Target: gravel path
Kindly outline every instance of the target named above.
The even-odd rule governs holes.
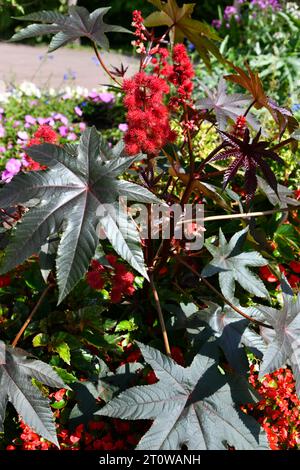
[[[69,84],[82,86],[90,89],[96,87],[101,84],[108,84],[109,81],[104,72],[97,62],[92,49],[80,49],[62,48],[56,51],[52,54],[47,54],[47,47],[33,46],[14,44],[0,43],[0,82],[11,83],[20,83],[23,81],[31,81],[40,87],[51,87],[58,88],[63,85]],[[136,59],[113,52],[103,52],[102,57],[109,68],[112,66],[119,66],[122,61],[124,65],[129,66],[128,71],[128,75],[132,75],[137,69],[139,63]]]

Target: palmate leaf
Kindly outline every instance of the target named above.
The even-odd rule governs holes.
[[[230,365],[239,373],[245,373],[250,368],[244,346],[251,350],[257,356],[261,357],[265,350],[265,344],[261,336],[253,330],[249,328],[249,320],[244,318],[227,305],[222,307],[212,302],[205,301],[207,308],[199,311],[195,315],[200,319],[207,322],[214,334],[218,339],[218,343],[225,355]],[[251,315],[251,309],[239,307],[245,314]]]
[[[214,55],[219,61],[223,61],[223,57],[216,46],[213,41],[220,41],[219,37],[211,27],[206,24],[191,18],[196,3],[185,4],[181,7],[178,6],[176,0],[168,0],[164,1],[158,0],[147,0],[151,3],[160,11],[150,14],[145,20],[144,24],[148,27],[153,27],[165,25],[171,28],[170,32],[172,39],[176,42],[183,42],[185,37],[194,44],[200,56],[208,68],[210,68],[210,54]]]
[[[157,350],[145,345],[138,343],[145,360],[153,369],[159,381],[153,385],[132,387],[126,390],[100,410],[97,414],[125,419],[149,419],[154,421],[150,429],[143,437],[137,446],[137,450],[174,450],[181,449],[184,444],[191,450],[225,450],[227,445],[234,446],[237,450],[244,449],[256,449],[267,448],[266,440],[257,422],[249,416],[242,413],[239,408],[239,404],[253,402],[254,397],[246,381],[228,374],[222,375],[217,368],[216,357],[211,358],[199,353],[194,359],[190,367],[184,368]]]
[[[17,41],[37,36],[48,34],[55,34],[49,46],[49,52],[52,52],[65,45],[81,37],[86,37],[104,49],[109,49],[109,42],[105,33],[112,32],[117,32],[130,33],[130,31],[120,26],[108,25],[103,22],[103,16],[109,11],[110,7],[99,8],[90,13],[86,8],[77,6],[69,6],[68,15],[63,15],[59,13],[51,11],[43,11],[34,13],[18,18],[19,20],[28,21],[35,21],[43,24],[32,24],[14,34],[10,41]]]
[[[197,109],[212,109],[216,115],[217,125],[220,130],[225,130],[229,118],[235,122],[237,118],[245,113],[247,107],[250,103],[251,97],[237,93],[229,95],[226,92],[226,82],[222,77],[219,82],[217,90],[211,90],[201,83],[201,87],[203,87],[207,97],[200,99],[196,104]],[[247,121],[253,128],[258,130],[259,128],[258,124],[253,116],[248,113],[246,117]]]
[[[81,137],[76,157],[69,154],[64,148],[49,144],[44,144],[30,147],[26,151],[34,160],[49,167],[47,171],[30,172],[17,175],[0,193],[0,207],[8,207],[15,204],[24,204],[31,199],[37,199],[39,203],[28,211],[23,218],[22,223],[18,224],[11,242],[7,248],[1,272],[9,271],[35,253],[39,252],[41,248],[53,234],[60,233],[61,235],[56,257],[57,280],[59,288],[59,303],[85,274],[94,255],[99,241],[99,231],[103,230],[117,253],[142,275],[147,278],[140,241],[140,237],[133,221],[120,204],[120,212],[112,211],[119,195],[129,199],[147,203],[160,202],[151,192],[133,183],[117,180],[116,176],[125,171],[137,157],[117,157],[110,160],[103,158],[103,151],[99,147],[101,140],[95,128],[88,128]]]
[[[57,388],[68,388],[52,368],[47,364],[41,361],[27,357],[29,356],[25,351],[7,346],[0,340],[0,348],[1,352],[0,359],[0,432],[3,432],[3,425],[5,417],[5,412],[8,401],[12,404],[25,423],[46,439],[58,446],[54,421],[48,399],[42,395],[38,388],[31,383],[33,378],[46,385]]]
[[[231,74],[224,77],[227,80],[234,82],[250,92],[254,99],[254,106],[259,109],[265,107],[271,114],[274,120],[279,125],[280,136],[282,136],[286,128],[291,133],[297,128],[299,127],[298,121],[294,117],[292,113],[289,109],[281,107],[273,100],[268,97],[265,92],[261,81],[259,77],[258,73],[252,71],[247,63],[245,63],[247,71],[244,70],[228,61],[229,65],[235,70],[236,74]]]
[[[226,160],[230,158],[234,158],[233,162],[229,165],[224,174],[223,183],[224,190],[228,184],[235,176],[240,169],[244,169],[245,173],[245,178],[246,200],[249,203],[254,196],[257,186],[257,168],[261,170],[271,188],[277,193],[277,182],[275,174],[265,159],[268,158],[276,161],[280,163],[284,163],[282,159],[271,149],[267,149],[268,142],[259,140],[261,135],[261,129],[250,142],[250,134],[249,129],[245,129],[243,140],[238,139],[237,137],[224,131],[220,131],[223,138],[223,142],[222,147],[218,153],[207,161],[217,161]]]
[[[277,205],[281,208],[285,208],[289,206],[296,206],[300,205],[300,201],[294,198],[293,199],[294,191],[283,185],[277,183],[277,193],[269,186],[265,180],[257,175],[258,187],[264,192],[271,204],[275,206]]]
[[[266,374],[271,373],[284,366],[289,362],[292,368],[296,384],[296,390],[299,397],[300,395],[300,293],[295,297],[287,280],[284,276],[281,283],[283,301],[283,305],[281,310],[263,306],[258,306],[259,311],[264,315],[264,320],[270,324],[275,330],[267,333],[270,340],[266,353],[264,355],[260,370],[260,378]],[[262,328],[263,336],[265,328]]]
[[[209,277],[218,273],[220,287],[223,294],[228,300],[234,301],[235,285],[236,281],[247,291],[259,297],[268,298],[269,294],[261,279],[249,270],[249,267],[258,267],[268,264],[266,260],[257,252],[243,252],[242,248],[248,232],[248,226],[246,228],[238,232],[227,242],[221,228],[219,232],[219,246],[217,247],[208,240],[205,244],[206,247],[213,257],[209,264],[203,268],[201,275],[205,277]]]

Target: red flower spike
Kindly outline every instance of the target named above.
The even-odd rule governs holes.
[[[100,290],[104,287],[105,281],[101,276],[99,272],[97,271],[91,271],[86,274],[86,280],[89,285],[92,289],[99,290]]]
[[[151,155],[157,155],[160,149],[165,146],[167,142],[174,141],[175,135],[170,128],[169,119],[169,113],[167,108],[163,103],[163,96],[169,92],[169,88],[164,79],[150,75],[148,75],[144,72],[139,72],[130,79],[124,80],[123,85],[123,89],[125,93],[124,104],[127,109],[127,116],[128,130],[124,137],[126,154],[130,155],[134,155],[141,152]]]

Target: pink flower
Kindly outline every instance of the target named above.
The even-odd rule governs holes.
[[[1,179],[7,183],[9,183],[12,179],[20,170],[22,165],[21,160],[15,159],[16,158],[12,158],[7,161],[5,169],[2,173]]]
[[[62,137],[66,137],[68,135],[68,131],[69,131],[68,127],[64,126],[60,126],[58,129],[60,134]]]
[[[104,93],[99,93],[99,97],[102,102],[106,103],[110,103],[114,101],[114,97],[115,98],[113,93],[106,92]]]
[[[26,124],[31,125],[35,125],[36,123],[36,118],[34,118],[34,117],[30,115],[26,115],[25,118],[25,120]]]
[[[128,129],[128,124],[124,123],[122,123],[118,125],[119,130],[123,132],[126,132]]]
[[[75,106],[74,110],[77,115],[81,117],[83,114],[83,112],[79,106]]]
[[[3,138],[5,135],[5,131],[4,127],[0,124],[0,138]]]
[[[74,132],[70,132],[67,137],[68,140],[75,141],[79,138],[77,136]]]

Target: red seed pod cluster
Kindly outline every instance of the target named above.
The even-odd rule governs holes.
[[[174,46],[172,58],[173,62],[173,66],[172,69],[168,75],[168,79],[176,88],[176,95],[170,99],[169,106],[172,108],[177,109],[181,105],[187,105],[191,103],[191,100],[193,88],[193,79],[195,74],[193,66],[189,58],[186,48],[183,44],[179,43]]]
[[[165,146],[167,143],[175,140],[176,135],[170,128],[168,107],[164,105],[163,100],[165,94],[169,93],[169,87],[164,79],[156,76],[146,74],[145,72],[139,72],[130,79],[123,80],[123,88],[125,93],[124,104],[128,111],[127,118],[128,130],[125,135],[125,150],[128,155],[134,155],[140,152],[150,155],[157,155],[161,148]]]
[[[245,130],[247,126],[246,116],[238,116],[233,127],[232,132],[232,133],[235,137],[240,138],[242,139],[244,136]]]

